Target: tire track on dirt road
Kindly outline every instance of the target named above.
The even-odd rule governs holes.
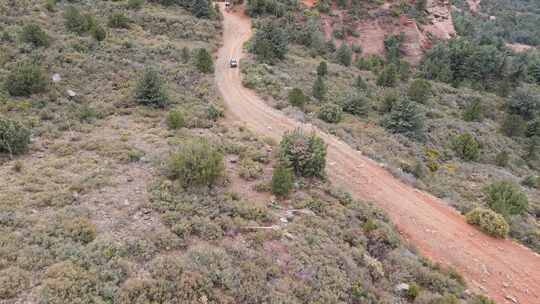
[[[240,9],[236,12],[225,12],[223,4],[220,5],[224,14],[224,40],[216,62],[216,82],[225,102],[230,119],[240,122],[256,133],[279,140],[284,132],[300,127],[306,131],[313,131],[323,138],[328,145],[327,172],[332,182],[348,190],[357,198],[371,201],[386,211],[392,221],[407,240],[416,246],[422,254],[439,263],[452,266],[462,274],[474,291],[486,294],[500,303],[540,304],[540,256],[527,248],[510,240],[501,240],[492,238],[480,232],[465,222],[463,217],[441,200],[403,183],[395,178],[381,166],[335,137],[319,130],[311,125],[302,123],[287,117],[279,111],[269,107],[252,91],[243,87],[239,69],[231,69],[228,63],[231,58],[241,59],[243,45],[252,35],[250,20]]]

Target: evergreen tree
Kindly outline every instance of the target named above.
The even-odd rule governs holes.
[[[307,97],[300,88],[294,88],[289,92],[288,96],[288,100],[291,105],[302,108],[307,99]]]
[[[396,85],[397,79],[397,69],[395,65],[393,64],[389,64],[381,71],[377,79],[377,85],[382,86],[389,87],[393,87]]]
[[[366,91],[368,88],[367,84],[364,80],[361,75],[358,75],[355,79],[354,83],[354,87],[361,91]]]
[[[205,73],[212,73],[214,70],[213,61],[211,56],[209,52],[204,48],[201,48],[197,50],[196,54],[195,65],[200,72]]]
[[[336,58],[339,63],[345,66],[350,66],[352,61],[352,52],[351,50],[345,42],[343,42],[338,49],[336,53]]]
[[[328,73],[328,69],[326,61],[321,61],[317,68],[317,75],[321,77],[325,77]]]
[[[189,48],[185,47],[183,47],[181,52],[181,56],[183,63],[188,63],[190,59],[191,56]]]
[[[397,104],[393,106],[391,111],[383,121],[383,124],[385,128],[394,133],[400,133],[413,138],[419,139],[423,138],[423,117],[420,113],[416,103],[407,98],[402,98]]]
[[[211,16],[212,12],[211,4],[209,0],[193,0],[192,4],[191,5],[191,12],[195,17],[200,18],[208,18]]]
[[[135,100],[141,104],[151,106],[160,107],[164,107],[168,102],[168,97],[165,90],[163,82],[157,70],[150,67],[146,67],[142,77],[139,81],[136,88],[135,93]]]
[[[407,93],[410,99],[414,101],[420,103],[425,104],[429,98],[429,96],[431,93],[431,83],[426,80],[422,79],[417,79],[413,81],[412,81],[407,92]]]
[[[279,196],[287,196],[291,191],[293,187],[293,173],[291,169],[287,166],[281,163],[273,170],[271,185],[271,189],[273,194]]]
[[[350,114],[362,116],[367,114],[369,105],[369,99],[365,95],[356,93],[351,93],[346,96],[342,102],[343,106],[343,111]]]
[[[319,100],[324,100],[327,92],[326,86],[323,78],[319,76],[316,80],[313,86],[312,93],[313,96]]]
[[[262,62],[272,63],[277,59],[284,59],[288,49],[288,39],[287,34],[283,28],[283,26],[273,22],[266,22],[256,32],[253,41],[253,45],[251,51],[256,55],[258,60]]]

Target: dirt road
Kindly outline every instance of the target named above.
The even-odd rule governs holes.
[[[463,275],[473,290],[486,294],[500,303],[540,304],[540,256],[528,249],[510,240],[497,240],[483,234],[464,222],[463,217],[449,207],[442,201],[430,195],[419,191],[399,181],[378,164],[363,155],[338,139],[311,126],[290,119],[280,112],[267,106],[254,92],[242,86],[239,69],[229,68],[228,61],[232,58],[239,59],[243,56],[242,49],[243,43],[252,35],[250,21],[242,12],[229,13],[224,12],[224,44],[219,51],[216,67],[216,80],[230,116],[256,133],[274,138],[278,141],[284,132],[299,127],[317,132],[328,145],[327,172],[330,180],[348,190],[358,198],[372,201],[386,211],[403,236],[418,248],[422,254],[444,265],[451,265]]]

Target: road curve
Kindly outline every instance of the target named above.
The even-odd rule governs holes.
[[[279,141],[284,132],[300,127],[307,131],[316,131],[328,144],[327,173],[331,181],[349,191],[357,198],[374,202],[379,207],[385,210],[404,238],[416,246],[422,254],[444,265],[450,265],[460,272],[473,290],[487,295],[500,303],[540,304],[540,256],[527,248],[512,241],[495,239],[485,235],[466,223],[463,217],[439,199],[403,183],[395,178],[385,169],[335,137],[325,133],[310,125],[303,124],[285,116],[283,113],[268,106],[252,91],[242,86],[240,70],[229,68],[228,61],[232,58],[240,60],[243,56],[243,45],[252,35],[250,19],[238,8],[236,12],[225,12],[223,4],[220,5],[224,14],[224,40],[216,62],[216,82],[224,100],[230,118],[242,123],[257,134],[271,137]]]

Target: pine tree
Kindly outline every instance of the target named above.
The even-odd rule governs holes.
[[[328,73],[328,69],[326,61],[321,61],[317,68],[317,75],[321,77],[325,77]]]
[[[368,89],[367,84],[363,79],[361,75],[358,75],[355,80],[353,86],[359,90],[364,91]]]
[[[323,78],[319,76],[316,80],[313,86],[312,92],[313,96],[319,100],[324,100],[327,92],[326,86]]]
[[[291,105],[298,107],[302,107],[306,101],[307,98],[303,92],[300,88],[294,88],[289,92],[288,96],[288,100]]]
[[[345,42],[343,42],[338,49],[336,53],[336,58],[339,63],[345,66],[350,66],[352,61],[352,52],[351,50]]]
[[[165,106],[168,102],[168,97],[164,88],[163,81],[160,76],[158,71],[155,69],[150,67],[146,67],[142,77],[139,81],[136,88],[135,93],[135,100],[141,104],[151,106],[161,107]]]
[[[355,115],[366,115],[368,111],[369,100],[364,94],[351,93],[346,96],[343,101],[343,111],[350,114]]]
[[[191,5],[191,12],[195,17],[200,18],[207,18],[211,16],[212,11],[209,0],[193,0],[192,4]]]
[[[293,173],[291,169],[287,166],[283,164],[279,164],[274,170],[272,175],[271,186],[272,193],[278,196],[287,196],[292,189],[293,185]]]
[[[384,120],[383,124],[385,128],[394,133],[400,133],[413,138],[420,139],[423,137],[423,118],[419,111],[416,103],[407,98],[402,98],[397,104],[393,106],[391,111]]]
[[[397,69],[395,65],[393,64],[389,64],[381,71],[377,79],[377,85],[382,86],[389,87],[393,87],[396,85],[397,79]]]
[[[197,50],[196,56],[196,60],[195,65],[200,72],[205,73],[212,73],[214,70],[213,61],[211,56],[209,52],[204,48],[201,48]]]
[[[284,59],[288,49],[288,37],[282,25],[272,22],[266,22],[256,32],[253,41],[253,45],[251,51],[256,54],[258,60],[264,62],[271,63],[278,59]]]

